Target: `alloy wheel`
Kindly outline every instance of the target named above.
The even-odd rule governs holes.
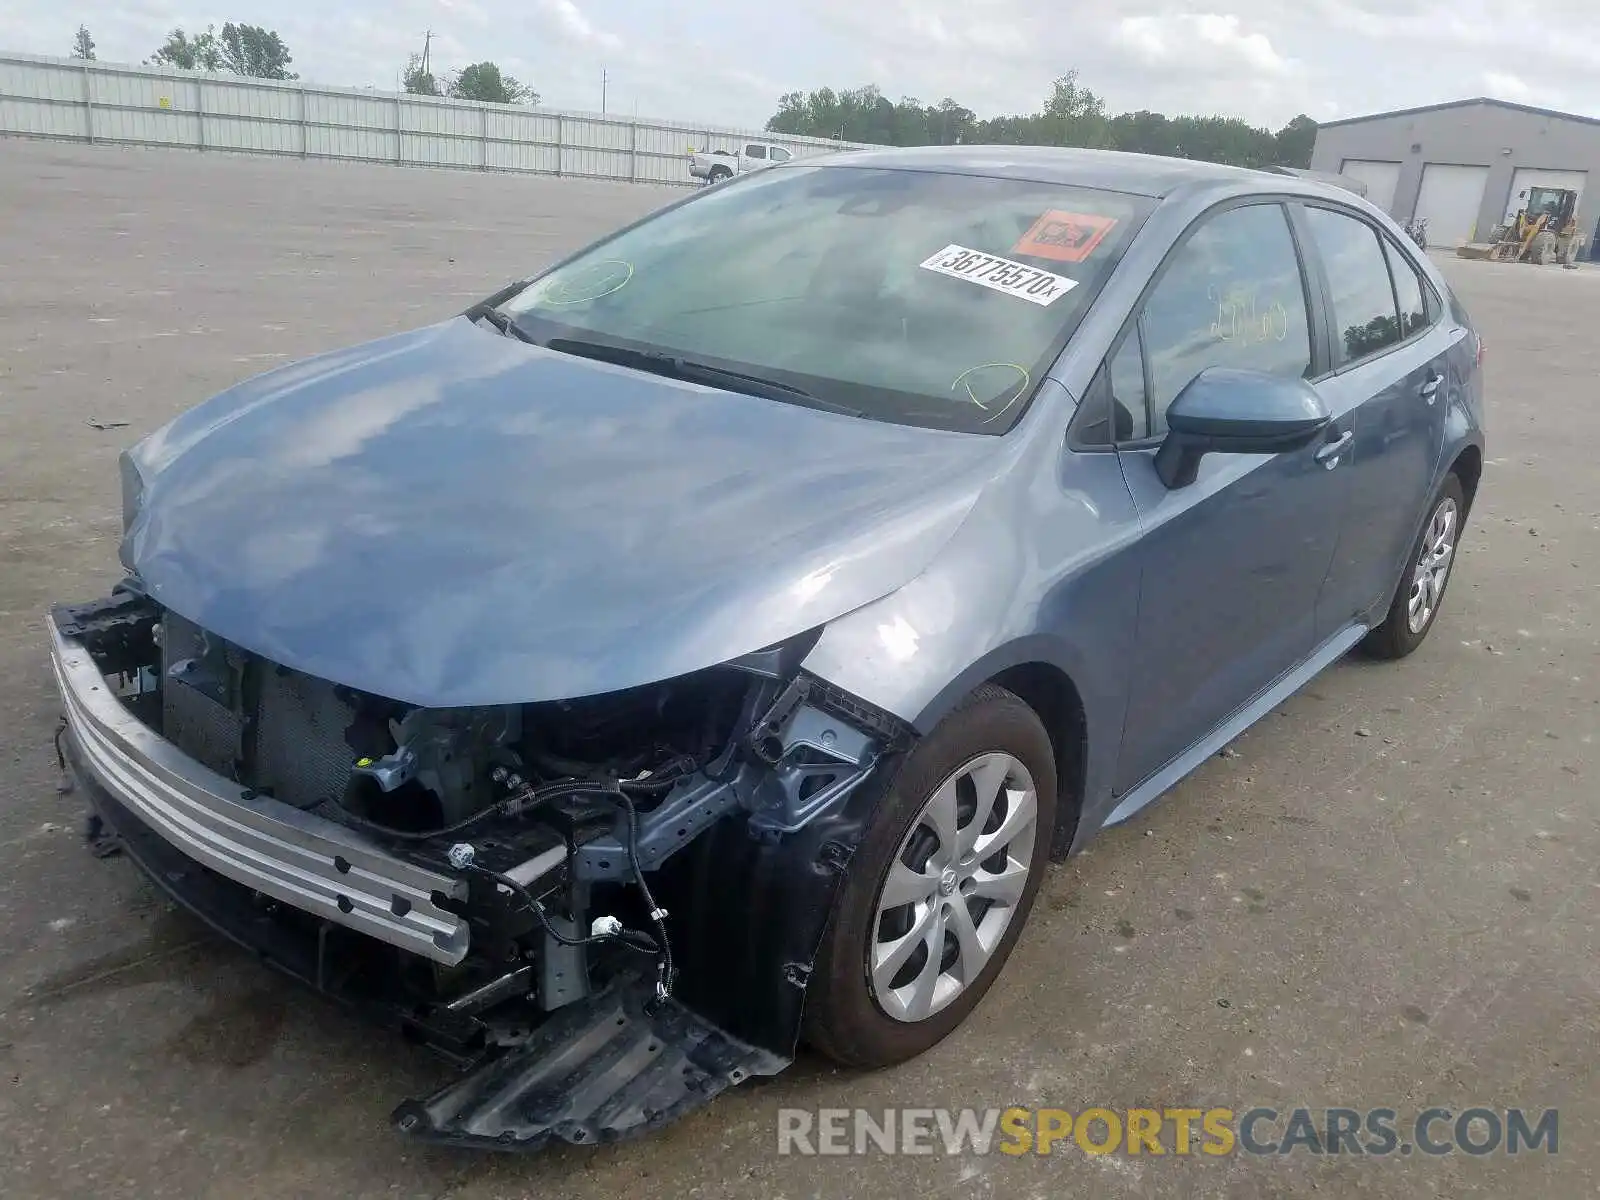
[[[1426,629],[1439,607],[1453,562],[1458,521],[1458,508],[1455,500],[1447,495],[1434,511],[1428,525],[1414,569],[1408,604],[1408,628],[1414,636]]]
[[[905,1022],[922,1021],[947,1006],[978,978],[1007,931],[1025,892],[1038,834],[1038,802],[1033,777],[1018,759],[1006,753],[986,753],[964,763],[932,792],[900,844],[879,891],[868,954],[869,976],[875,1001],[887,1016]]]

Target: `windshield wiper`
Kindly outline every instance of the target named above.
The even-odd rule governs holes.
[[[767,398],[792,401],[834,413],[865,418],[869,414],[821,398],[801,387],[766,376],[745,372],[663,352],[632,349],[584,339],[557,337],[542,343],[550,349],[691,382],[704,383]]]
[[[471,320],[485,320],[503,335],[516,338],[530,344],[539,344],[531,334],[516,323],[515,319],[503,310],[487,303],[483,303],[473,307],[464,314]]]

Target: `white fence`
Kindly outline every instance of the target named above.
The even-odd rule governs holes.
[[[752,138],[784,145],[798,158],[853,147],[857,144],[618,116],[460,101],[398,93],[256,79],[239,76],[0,53],[0,134],[99,142],[614,179],[689,185],[685,154],[690,148],[733,151]]]

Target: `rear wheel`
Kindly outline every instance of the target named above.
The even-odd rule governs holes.
[[[809,1043],[837,1061],[854,1066],[884,1066],[922,1053],[953,1031],[981,999],[998,975],[1019,936],[1045,872],[1056,809],[1056,775],[1050,739],[1036,714],[1014,694],[986,684],[941,722],[904,762],[869,831],[858,848],[808,990],[805,1032]]]
[[[708,176],[708,183],[714,185],[722,182],[732,177],[732,171],[723,166],[718,166],[711,169]]]
[[[1383,623],[1373,629],[1361,644],[1362,650],[1375,658],[1398,659],[1407,656],[1422,644],[1438,615],[1453,568],[1466,507],[1463,489],[1457,475],[1449,474],[1429,510]]]

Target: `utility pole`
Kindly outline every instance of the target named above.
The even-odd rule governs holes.
[[[429,69],[431,38],[431,29],[425,32],[424,48],[421,58],[421,70],[424,75],[429,74]]]
[[[608,70],[604,67],[602,69],[602,115],[606,114],[608,74]]]

